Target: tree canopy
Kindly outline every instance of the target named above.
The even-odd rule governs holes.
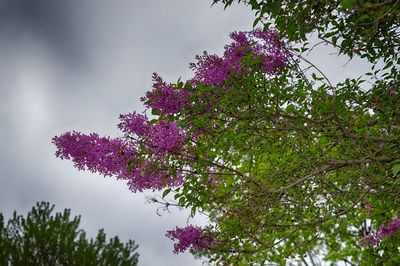
[[[391,59],[398,58],[400,42],[400,4],[395,0],[378,1],[374,0],[343,0],[321,1],[305,0],[301,1],[291,0],[276,1],[274,0],[213,0],[214,4],[219,3],[223,3],[225,8],[231,6],[234,2],[243,3],[255,10],[256,20],[255,18],[254,25],[260,22],[267,26],[272,25],[275,27],[291,41],[307,41],[309,37],[308,33],[316,33],[320,39],[340,49],[340,52],[345,54],[351,57],[355,55],[368,58],[371,62],[384,58]]]
[[[1,213],[0,216],[0,265],[109,265],[131,266],[137,265],[139,254],[135,252],[138,247],[132,239],[125,244],[120,242],[118,237],[111,238],[107,240],[106,235],[103,230],[100,230],[94,239],[87,240],[85,232],[79,228],[80,216],[77,216],[71,219],[69,209],[65,209],[63,213],[56,212],[53,216],[54,205],[50,206],[50,203],[40,202],[27,214],[26,218],[14,212],[13,216],[6,224]]]
[[[153,75],[153,88],[142,99],[149,113],[139,114],[135,112],[120,116],[119,128],[125,135],[121,138],[100,137],[96,134],[85,135],[79,132],[67,132],[53,139],[59,158],[72,160],[77,168],[88,170],[127,181],[130,189],[135,192],[147,189],[162,190],[164,199],[171,192],[176,202],[165,202],[166,207],[175,205],[192,209],[192,214],[203,213],[209,217],[210,225],[204,228],[191,225],[169,231],[166,236],[176,241],[175,253],[188,249],[200,256],[206,256],[210,262],[223,265],[265,265],[268,261],[283,265],[290,263],[314,264],[319,258],[332,263],[343,262],[352,265],[382,264],[393,265],[399,261],[400,229],[400,148],[399,29],[399,1],[251,1],[244,2],[257,11],[256,23],[263,23],[263,27],[246,32],[231,33],[232,42],[225,46],[224,54],[220,56],[203,52],[190,67],[194,73],[190,80],[167,83],[157,74]],[[326,74],[302,56],[313,47],[307,41],[311,32],[316,32],[323,42],[338,48],[338,52],[351,58],[358,55],[371,63],[371,71],[360,77],[348,78],[333,85]],[[230,7],[234,0],[215,0]]]

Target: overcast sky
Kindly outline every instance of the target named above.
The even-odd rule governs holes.
[[[190,254],[176,255],[172,253],[173,243],[163,235],[166,231],[187,224],[187,213],[176,210],[170,214],[165,212],[160,218],[156,213],[156,206],[146,203],[146,196],[155,194],[151,192],[132,194],[124,182],[76,170],[70,161],[62,161],[54,157],[55,149],[51,143],[51,138],[71,129],[87,133],[96,132],[102,135],[118,136],[117,124],[119,114],[144,110],[139,99],[151,86],[151,73],[157,72],[168,81],[174,82],[180,77],[189,78],[191,74],[188,68],[189,62],[194,61],[194,56],[205,50],[220,54],[228,40],[229,31],[251,29],[253,15],[248,8],[235,5],[224,12],[222,6],[211,7],[211,0],[120,0],[116,1],[86,0],[0,0],[0,211],[8,218],[14,209],[24,214],[38,201],[48,201],[56,205],[57,210],[71,208],[74,215],[82,214],[81,227],[92,236],[102,227],[109,236],[117,235],[123,240],[134,239],[139,245],[140,260],[139,265],[147,266],[170,265],[178,266],[201,265],[201,261],[195,261]],[[333,66],[330,60],[336,60],[337,69],[329,72],[332,80],[341,80],[345,72],[342,67],[346,61],[333,59],[326,54],[314,57],[327,69]],[[205,219],[200,217],[190,222],[199,225],[205,224]]]
[[[156,206],[146,203],[146,196],[155,194],[150,192],[135,194],[131,193],[125,183],[114,179],[76,170],[70,161],[62,161],[54,157],[55,149],[51,143],[51,138],[68,130],[76,130],[86,133],[97,132],[101,135],[118,136],[118,114],[144,110],[139,99],[151,86],[151,74],[157,72],[171,82],[175,82],[179,77],[188,78],[191,73],[188,68],[189,63],[204,50],[220,53],[227,42],[229,31],[251,29],[253,16],[247,8],[237,6],[224,12],[222,6],[211,7],[211,0],[155,0],[151,1],[135,0],[102,1],[60,0],[0,0],[0,211],[8,218],[14,209],[24,214],[38,201],[48,201],[56,205],[57,210],[71,208],[74,215],[82,214],[81,227],[92,236],[102,227],[109,236],[117,235],[124,240],[133,239],[139,244],[140,266],[172,265],[176,266],[201,265],[201,261],[195,261],[190,254],[173,255],[173,242],[164,236],[167,230],[187,224],[187,214],[176,210],[170,214],[164,212],[161,218],[156,213]],[[198,218],[193,223],[200,225],[204,224],[204,219]]]

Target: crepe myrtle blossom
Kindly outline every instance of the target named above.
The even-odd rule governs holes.
[[[199,227],[191,225],[181,228],[177,227],[174,229],[167,232],[166,236],[172,240],[176,240],[179,242],[174,244],[174,253],[177,254],[185,251],[188,249],[192,251],[200,251],[205,250],[210,248],[213,240],[210,234],[203,230]]]
[[[373,230],[368,234],[363,237],[363,244],[366,246],[375,246],[380,240],[393,234],[400,231],[400,216],[396,216],[388,222],[387,227],[383,224],[380,226],[378,231]]]
[[[190,64],[190,68],[195,72],[195,77],[190,81],[194,84],[201,83],[217,87],[223,86],[228,78],[233,75],[241,75],[249,72],[251,68],[244,66],[243,61],[246,56],[250,56],[254,59],[259,59],[263,72],[270,75],[276,73],[287,65],[290,58],[290,55],[283,42],[278,37],[278,32],[274,29],[270,29],[266,31],[259,29],[245,32],[241,31],[231,33],[230,36],[233,41],[231,44],[225,46],[224,56],[210,55],[205,51],[201,56],[196,56],[196,62]]]
[[[187,101],[190,95],[188,91],[184,89],[180,88],[174,88],[172,84],[165,83],[162,79],[157,73],[153,73],[153,90],[147,92],[145,96],[141,98],[147,107],[157,111],[161,114],[166,115],[173,114],[181,112]]]

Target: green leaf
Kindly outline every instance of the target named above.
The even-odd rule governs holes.
[[[179,205],[183,207],[184,205],[185,207],[186,199],[184,198],[180,198],[178,201]]]
[[[152,109],[151,112],[152,115],[158,115],[158,111],[156,109]]]
[[[397,164],[393,166],[392,169],[393,175],[396,176],[400,173],[400,164]]]
[[[253,28],[257,26],[257,24],[261,21],[262,17],[258,17],[254,20],[253,24]]]
[[[292,104],[290,104],[286,107],[286,111],[289,113],[293,113],[295,110],[295,106]]]
[[[258,4],[257,0],[250,0],[249,2],[253,10],[256,10],[260,9],[260,5]]]
[[[132,164],[128,164],[127,171],[128,174],[130,175],[132,173],[133,169],[133,165]]]
[[[369,19],[370,18],[368,14],[362,14],[358,19],[359,22],[362,22]]]
[[[349,9],[353,7],[353,1],[351,0],[341,0],[341,4],[344,9]]]
[[[164,198],[171,192],[171,188],[166,188],[168,189],[165,189],[162,195],[162,198]]]

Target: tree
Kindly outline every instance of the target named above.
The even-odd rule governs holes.
[[[107,242],[106,235],[103,230],[99,231],[95,239],[87,240],[85,232],[79,228],[80,216],[70,219],[70,209],[65,209],[63,213],[52,214],[55,205],[50,206],[49,203],[42,202],[35,205],[25,218],[15,212],[13,216],[5,225],[3,216],[0,213],[0,265],[122,265],[137,265],[139,255],[135,251],[138,246],[131,240],[124,244],[119,241],[118,237],[111,238]]]
[[[309,37],[308,33],[316,33],[321,40],[334,46],[339,48],[340,52],[352,57],[355,55],[368,58],[371,62],[381,59],[398,59],[398,55],[400,43],[400,34],[399,30],[400,22],[400,4],[395,0],[378,1],[374,0],[366,0],[362,1],[356,0],[324,1],[302,0],[304,1],[288,0],[279,1],[269,0],[213,0],[214,4],[219,3],[223,3],[226,9],[235,2],[244,3],[256,11],[256,17],[254,25],[260,22],[267,26],[272,24],[284,35],[291,41],[308,41]]]
[[[190,208],[193,215],[198,212],[208,215],[211,224],[207,227],[201,228],[191,225],[169,231],[166,236],[179,242],[175,244],[175,253],[188,249],[200,256],[207,256],[211,262],[227,265],[263,265],[269,261],[283,265],[294,261],[315,264],[316,256],[332,263],[340,261],[351,264],[377,264],[394,265],[399,261],[400,227],[399,173],[400,169],[400,104],[398,46],[398,15],[398,2],[387,1],[362,7],[354,1],[302,1],[261,1],[248,1],[250,5],[259,12],[258,21],[265,21],[266,27],[246,32],[231,33],[232,43],[226,45],[223,56],[204,54],[196,57],[196,62],[190,65],[195,77],[185,82],[179,80],[173,84],[166,83],[157,74],[153,75],[153,88],[142,99],[154,119],[149,119],[146,114],[133,113],[121,116],[119,127],[125,136],[121,138],[100,137],[96,134],[87,135],[77,132],[68,132],[53,139],[59,158],[72,160],[77,168],[84,169],[125,180],[133,192],[146,189],[163,190],[163,198],[172,192],[177,203],[164,201],[166,207],[174,205]],[[305,41],[309,32],[318,31],[323,40],[339,47],[339,51],[351,58],[355,53],[372,63],[372,71],[362,77],[347,79],[333,85],[326,75],[302,55],[311,48]],[[380,25],[374,32],[384,44],[380,45],[369,32],[363,21]],[[375,71],[375,62],[382,60],[385,68]],[[385,15],[381,18],[369,15],[382,9]],[[275,31],[265,17],[274,19]],[[228,6],[234,2],[227,0],[222,2]]]

